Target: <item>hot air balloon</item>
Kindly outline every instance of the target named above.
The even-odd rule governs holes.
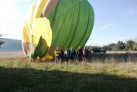
[[[33,54],[33,58],[39,57],[44,59],[44,60],[53,58],[54,56],[54,51],[57,47],[61,48],[65,50],[65,49],[73,47],[75,49],[79,47],[83,47],[86,43],[92,31],[94,23],[94,12],[92,7],[88,1],[89,0],[38,0],[32,4],[28,10],[24,24],[23,29],[23,33],[22,44],[24,53],[28,56],[32,56]]]

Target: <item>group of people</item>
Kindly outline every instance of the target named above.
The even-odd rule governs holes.
[[[88,51],[86,47],[85,46],[82,50],[82,48],[78,48],[77,50],[72,49],[74,48],[64,50],[62,49],[57,48],[54,52],[55,56],[55,62],[59,62],[59,61],[63,62],[64,61],[68,62],[69,61],[73,62],[74,60],[78,60],[79,62],[83,60],[84,61],[86,61],[88,57]]]

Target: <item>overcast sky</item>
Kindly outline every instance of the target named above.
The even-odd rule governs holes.
[[[92,33],[87,43],[87,45],[103,45],[111,43],[114,43],[120,40],[121,41],[125,41],[129,39],[133,39],[137,37],[137,0],[89,0],[94,10],[95,16],[95,20],[94,27],[92,31]],[[3,37],[20,38],[21,40],[22,27],[26,12],[28,8],[32,2],[37,1],[35,0],[0,0],[0,33],[5,34]]]

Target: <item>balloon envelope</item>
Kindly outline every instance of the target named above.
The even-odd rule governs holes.
[[[94,23],[94,14],[93,9],[89,2],[86,0],[37,0],[37,2],[34,2],[28,11],[24,25],[23,30],[23,37],[22,41],[25,54],[27,55],[36,54],[37,56],[44,57],[44,55],[48,54],[52,56],[54,56],[53,51],[54,53],[55,48],[59,47],[65,50],[65,49],[73,47],[75,49],[77,49],[79,47],[83,47],[87,41],[92,31]],[[40,51],[38,50],[42,50],[46,51],[41,55]],[[40,48],[43,47],[45,48]]]

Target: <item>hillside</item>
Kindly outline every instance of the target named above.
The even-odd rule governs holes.
[[[4,40],[4,45],[3,43],[0,49],[0,51],[21,51],[22,49],[21,40],[9,39],[2,39],[3,42]]]

